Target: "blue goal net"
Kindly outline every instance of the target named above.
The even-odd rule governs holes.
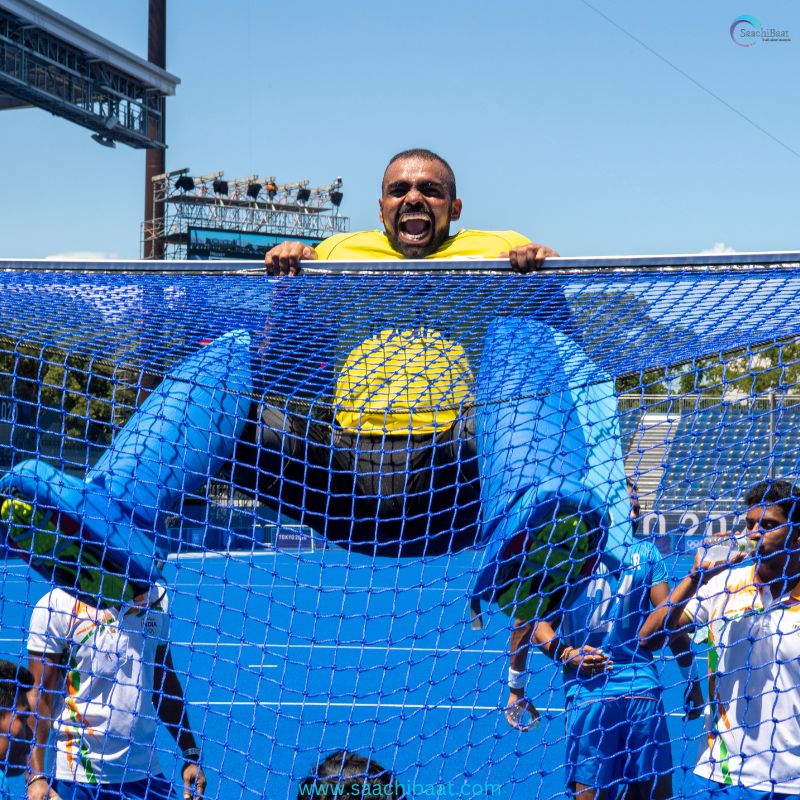
[[[296,278],[273,278],[236,264],[0,262],[0,532],[3,544],[2,659],[29,666],[37,692],[6,701],[0,713],[29,714],[36,742],[17,732],[5,766],[14,792],[26,781],[126,785],[153,797],[276,798],[332,793],[346,796],[555,798],[585,786],[618,797],[631,785],[654,796],[698,796],[717,784],[800,795],[800,734],[795,714],[799,655],[793,618],[800,594],[800,566],[793,540],[794,486],[800,467],[800,256],[794,253],[640,259],[556,259],[534,276],[512,274],[499,262],[313,264]]]

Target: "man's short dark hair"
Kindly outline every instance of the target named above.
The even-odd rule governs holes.
[[[451,200],[455,200],[457,196],[456,181],[455,175],[453,169],[445,159],[436,153],[428,149],[422,148],[414,148],[399,152],[390,159],[387,165],[386,170],[394,163],[399,160],[410,158],[416,158],[426,161],[433,161],[441,163],[444,168],[448,176],[447,185],[448,192]]]
[[[788,521],[794,525],[800,525],[800,489],[786,480],[769,480],[757,483],[748,490],[745,495],[745,502],[748,509],[760,505],[778,505],[783,511]]]
[[[34,687],[34,678],[28,669],[5,660],[0,660],[0,714],[5,714],[16,709],[21,703],[28,704],[23,695]]]
[[[361,788],[369,785],[373,790],[370,794],[388,798],[404,798],[404,791],[391,770],[386,769],[376,761],[346,750],[336,750],[317,764],[310,775],[301,780],[297,796],[298,800],[329,797],[341,800],[350,797],[359,797],[367,795]]]

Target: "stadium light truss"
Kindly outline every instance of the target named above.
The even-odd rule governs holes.
[[[223,170],[197,176],[187,167],[153,176],[153,207],[164,206],[164,220],[146,220],[143,224],[143,252],[150,252],[146,245],[160,242],[168,259],[185,257],[189,227],[270,234],[316,240],[349,230],[349,218],[340,215],[343,179],[338,175],[331,183],[313,187],[307,179],[280,184],[274,175],[263,178],[256,174],[234,179],[225,179]]]

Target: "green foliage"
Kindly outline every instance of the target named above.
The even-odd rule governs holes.
[[[617,394],[662,395],[668,394],[668,388],[670,379],[667,369],[652,369],[637,373],[631,373],[618,378],[616,384]]]
[[[796,391],[800,377],[800,340],[775,346],[745,350],[697,360],[683,369],[679,379],[680,394],[699,393],[710,396],[752,396],[774,391]]]
[[[35,404],[38,400],[41,359],[40,361],[41,350],[35,346],[16,343],[5,338],[0,338],[0,395],[8,397],[12,397],[17,400]]]
[[[772,346],[755,347],[699,359],[675,366],[648,370],[640,373],[631,373],[618,378],[616,384],[618,394],[661,395],[672,394],[676,396],[697,395],[720,398],[725,396],[731,399],[761,395],[771,391],[794,393],[800,393],[800,339]]]
[[[42,346],[32,342],[14,342],[6,338],[0,338],[0,394],[35,409],[39,420],[42,411],[51,411],[55,420],[61,418],[64,432],[70,437],[93,444],[104,445],[110,443],[114,428],[125,423],[134,407],[137,391],[134,372],[110,361],[97,359],[75,350],[68,352],[58,348]]]

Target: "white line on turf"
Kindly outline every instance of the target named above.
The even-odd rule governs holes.
[[[351,593],[358,591],[367,592],[385,592],[391,588],[398,592],[407,593],[416,590],[420,592],[424,591],[440,593],[457,593],[466,597],[469,593],[467,588],[428,586],[413,586],[395,585],[387,587],[374,584],[366,585],[357,585],[350,583],[343,585],[326,584],[323,588],[316,585],[297,583],[257,583],[247,582],[247,589],[261,589],[291,591],[307,589],[323,594],[330,592],[340,592],[346,590]],[[242,587],[232,584],[204,583],[191,582],[171,584],[178,598],[183,594],[189,594],[200,589],[206,594],[217,589],[227,593]],[[28,582],[24,580],[0,580],[3,585],[21,585]]]
[[[197,648],[205,647],[210,648],[236,647],[241,648],[255,648],[264,650],[277,649],[288,649],[343,650],[397,652],[490,655],[502,655],[507,654],[507,650],[502,649],[454,647],[448,648],[395,646],[391,645],[329,644],[305,644],[275,643],[259,644],[244,642],[220,642],[172,641],[170,646]],[[19,638],[0,638],[0,643],[19,643]],[[537,657],[546,657],[539,650],[531,650],[531,655]],[[695,654],[695,660],[702,661],[707,660],[707,656],[700,654]]]
[[[265,589],[271,592],[280,590],[293,592],[305,590],[313,591],[322,596],[330,593],[347,591],[351,596],[358,592],[367,593],[386,592],[391,590],[398,594],[433,592],[437,594],[454,593],[466,598],[469,594],[468,588],[460,588],[429,586],[405,586],[401,585],[388,587],[373,584],[360,586],[351,584],[343,585],[327,584],[323,587],[309,584],[304,584],[248,583],[247,589]],[[194,592],[201,588],[204,596],[218,588],[224,592],[235,591],[242,587],[234,586],[201,585],[194,584],[177,584],[176,589],[176,601],[181,595],[181,589],[186,590],[183,594],[190,595],[194,598]]]
[[[253,700],[251,701],[192,701],[187,704],[191,706],[210,706],[233,707],[238,706],[276,708],[365,708],[379,711],[383,709],[418,710],[423,710],[427,713],[439,711],[466,711],[470,712],[483,711],[495,711],[499,713],[505,710],[496,706],[411,704],[401,703],[394,704],[384,703],[331,702],[277,701],[267,701]],[[566,709],[559,707],[538,707],[540,714],[555,713],[564,713]],[[684,714],[680,712],[668,712],[665,716],[683,718]]]
[[[244,559],[270,557],[274,557],[279,554],[283,554],[283,551],[269,550],[233,554],[227,551],[205,551],[197,553],[191,553],[171,554],[166,558],[170,562],[177,562],[187,560],[198,560],[227,558],[230,559]],[[298,553],[310,553],[314,551],[292,551],[295,555]]]
[[[500,649],[413,647],[382,645],[344,645],[303,644],[269,643],[264,645],[231,643],[195,642],[171,642],[171,646],[190,646],[197,647],[201,646],[216,647],[253,647],[265,650],[276,649],[288,649],[344,650],[388,652],[390,651],[404,652],[456,654],[460,653],[482,655],[500,655],[508,652]],[[531,651],[535,655],[544,655],[537,651]]]
[[[198,706],[256,706],[280,708],[287,707],[317,707],[326,708],[330,707],[383,709],[387,708],[398,709],[419,709],[428,711],[451,710],[482,711],[499,711],[498,707],[492,706],[404,704],[340,702],[264,701],[253,700],[251,701],[191,701],[187,705]],[[563,709],[548,709],[554,711]]]

